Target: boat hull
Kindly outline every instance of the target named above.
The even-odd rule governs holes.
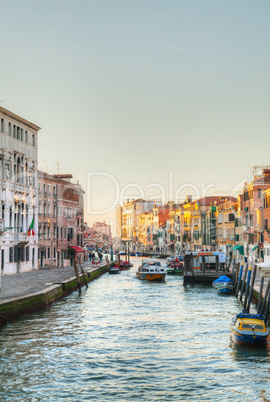
[[[167,274],[170,275],[183,275],[183,271],[181,270],[167,270]]]
[[[235,327],[232,326],[231,329],[231,334],[236,343],[240,344],[241,345],[252,345],[256,346],[263,345],[266,343],[267,339],[267,335],[248,335],[239,333],[235,328]]]
[[[109,269],[109,274],[120,274],[120,272],[119,268],[115,269]]]
[[[165,281],[166,273],[154,273],[140,272],[136,272],[137,279],[138,278],[142,280],[155,281]]]
[[[223,285],[225,286],[221,286],[217,288],[218,292],[218,293],[223,294],[232,294],[234,290],[234,286],[230,285]]]

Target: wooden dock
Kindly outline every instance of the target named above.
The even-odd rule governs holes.
[[[211,285],[213,281],[217,279],[221,276],[225,275],[231,278],[232,277],[232,273],[227,271],[207,271],[203,272],[194,270],[192,275],[192,273],[183,274],[184,278],[184,285],[189,284],[196,284],[196,283],[200,284]]]
[[[215,261],[214,268],[210,269],[206,269],[206,265],[203,257],[202,265],[199,270],[198,267],[194,268],[194,257],[191,253],[190,255],[185,255],[184,259],[183,282],[184,286],[188,284],[192,284],[193,285],[197,283],[202,284],[211,285],[213,281],[217,279],[221,276],[225,275],[229,277],[233,277],[231,271],[220,270],[220,265],[218,260],[218,256],[215,256]]]

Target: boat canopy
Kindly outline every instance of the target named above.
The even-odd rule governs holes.
[[[222,276],[220,277],[214,281],[212,282],[215,283],[227,283],[232,282],[231,278],[230,278],[227,276]]]
[[[244,313],[240,313],[235,317],[238,318],[244,318],[257,319],[264,320],[264,316],[261,314],[252,314]]]

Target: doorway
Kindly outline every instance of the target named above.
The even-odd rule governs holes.
[[[40,252],[40,267],[43,267],[44,265],[44,252],[42,249]]]
[[[4,269],[4,251],[2,248],[1,253],[1,273],[3,273]]]
[[[16,251],[17,255],[17,273],[21,273],[21,249],[20,247],[16,247],[15,253]]]

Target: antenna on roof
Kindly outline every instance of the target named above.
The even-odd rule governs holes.
[[[46,166],[45,164],[46,167],[45,172],[48,173],[48,161],[46,160],[43,161],[46,162]]]

